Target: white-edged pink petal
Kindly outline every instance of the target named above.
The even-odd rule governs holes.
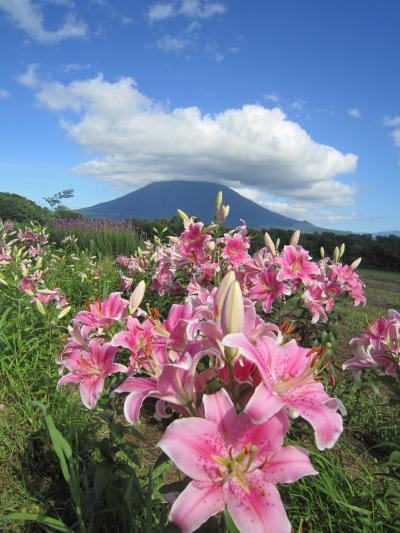
[[[92,409],[96,405],[98,397],[99,397],[103,389],[104,383],[104,377],[95,375],[84,379],[80,384],[80,390],[81,398],[83,403],[88,409]]]
[[[269,482],[273,484],[284,483],[292,483],[304,476],[317,475],[318,473],[313,467],[310,461],[308,453],[305,449],[299,447],[289,446],[285,446],[278,451],[270,460],[266,466],[262,470]]]
[[[185,474],[196,480],[205,481],[210,481],[220,477],[221,468],[219,464],[215,461],[213,457],[227,457],[228,452],[224,441],[215,424],[205,419],[191,417],[184,419],[176,420],[168,426],[157,446],[161,448]]]
[[[277,413],[285,406],[285,402],[277,395],[274,394],[264,383],[260,383],[251,397],[246,406],[245,411],[254,423],[261,423],[268,420]]]
[[[174,503],[170,511],[169,520],[177,525],[183,533],[190,533],[198,529],[207,519],[216,514],[224,510],[225,504],[222,485],[218,484],[204,482],[192,481],[180,495]]]
[[[234,453],[240,453],[246,445],[250,445],[256,446],[257,450],[254,466],[258,466],[264,462],[265,458],[281,448],[284,439],[289,428],[289,418],[282,410],[267,421],[259,424],[254,424],[245,412],[239,413],[231,425],[229,431],[229,440],[233,446]]]
[[[211,394],[205,394],[203,397],[203,403],[205,410],[205,418],[215,424],[224,437],[226,437],[232,424],[236,417],[236,411],[233,403],[229,395],[225,389],[221,389],[217,393]]]
[[[310,423],[314,430],[316,443],[319,450],[329,449],[333,447],[343,430],[343,421],[341,415],[335,411],[337,407],[336,402],[332,405],[332,400],[327,395],[327,400],[324,404],[311,398],[299,399],[288,403],[299,415]]]
[[[256,471],[246,476],[246,481],[248,485],[248,490],[245,490],[236,479],[232,479],[224,485],[224,494],[229,512],[236,526],[241,533],[291,533],[291,526],[287,516],[278,491],[275,486],[268,482],[260,471]]]

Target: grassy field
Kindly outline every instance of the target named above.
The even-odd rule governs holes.
[[[76,451],[82,491],[89,490],[90,466],[100,460],[90,451],[89,433],[101,436],[105,429],[100,420],[82,406],[78,393],[69,388],[56,393],[57,369],[54,360],[63,345],[68,317],[58,320],[49,313],[44,316],[32,305],[23,304],[21,298],[9,291],[0,302],[0,515],[12,512],[43,513],[72,523],[72,503],[48,436],[41,411],[34,402],[39,401],[47,405],[58,426]],[[398,473],[387,461],[393,445],[400,437],[398,407],[389,403],[387,395],[380,395],[370,389],[360,390],[350,374],[341,372],[341,363],[350,357],[349,340],[366,329],[367,321],[374,320],[392,308],[400,309],[400,274],[365,270],[359,272],[368,288],[366,307],[354,307],[350,304],[339,304],[338,311],[341,316],[336,354],[337,378],[336,396],[342,399],[349,413],[345,421],[346,428],[337,446],[330,452],[311,451],[312,460],[320,475],[280,489],[289,516],[296,531],[319,533],[332,532],[382,532],[400,530],[399,485],[395,478]],[[118,281],[110,259],[87,264],[87,256],[77,254],[75,260],[66,254],[54,261],[52,277],[72,305],[71,316],[87,301],[118,288]],[[106,515],[92,531],[116,531],[117,523],[120,531],[162,531],[167,507],[158,501],[153,501],[150,519],[125,529],[113,514]],[[138,453],[139,460],[136,473],[144,489],[150,482],[145,468],[157,454],[151,447],[159,438],[163,428],[146,415],[139,428],[149,441]],[[312,441],[312,434],[307,425],[300,422],[289,436],[292,442]],[[5,523],[5,531],[40,531],[42,526],[31,523]],[[141,509],[145,502],[133,500],[132,509]],[[88,274],[95,269],[101,270],[97,280]]]

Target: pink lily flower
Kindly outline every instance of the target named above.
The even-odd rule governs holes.
[[[206,248],[206,243],[210,241],[211,239],[210,235],[204,234],[202,231],[204,224],[201,222],[194,223],[193,219],[184,220],[184,228],[185,228],[180,237],[180,248],[182,253],[186,256],[195,259],[195,262],[200,261],[200,262],[205,258]]]
[[[193,357],[187,352],[175,363],[160,364],[161,357],[157,357],[156,353],[151,356],[154,363],[152,372],[149,377],[128,377],[112,394],[129,392],[124,404],[124,414],[127,421],[132,424],[137,424],[139,420],[140,409],[144,400],[149,397],[155,398],[162,401],[155,410],[159,414],[165,411],[165,403],[184,416],[197,411],[197,398],[209,378],[215,374],[215,370],[211,368],[204,371],[200,374],[196,374],[197,365],[202,357],[209,355],[209,351],[205,352],[199,352]],[[165,355],[163,360],[168,361]]]
[[[295,281],[301,281],[306,284],[310,282],[314,277],[319,275],[320,271],[318,266],[310,260],[311,258],[306,250],[305,250],[299,245],[295,246],[291,245],[286,245],[281,256],[278,259],[280,267],[277,277],[278,281],[292,280]]]
[[[261,424],[255,426],[246,413],[237,414],[230,397],[223,388],[218,393],[203,396],[205,419],[193,417],[174,421],[166,430],[158,445],[184,473],[193,479],[173,504],[168,518],[179,527],[183,533],[190,533],[196,530],[210,517],[227,508],[237,528],[243,533],[261,533],[270,532],[290,533],[291,527],[275,483],[293,483],[302,477],[317,474],[304,449],[292,446],[281,447],[288,428],[288,418],[281,413]]]
[[[226,233],[224,237],[224,242],[225,246],[220,256],[230,261],[232,265],[237,265],[241,263],[245,260],[249,258],[247,250],[251,246],[247,238],[239,233],[237,233],[232,236]]]
[[[125,322],[128,314],[127,310],[129,302],[121,298],[121,294],[118,292],[114,292],[109,295],[107,299],[103,302],[99,300],[92,304],[90,304],[90,311],[81,311],[76,315],[75,320],[94,327],[102,328],[111,326],[116,321],[123,323]]]
[[[239,333],[226,336],[222,342],[225,346],[238,348],[241,355],[256,364],[260,373],[262,380],[247,405],[245,410],[254,423],[261,423],[269,419],[282,409],[287,408],[294,414],[299,415],[310,423],[314,430],[318,449],[332,448],[343,430],[342,417],[336,412],[339,408],[345,414],[344,407],[339,400],[332,398],[326,393],[322,384],[315,379],[315,370],[311,365],[310,350],[299,347],[294,339],[285,345],[279,345],[272,339],[268,337],[259,338],[256,344],[251,343],[244,335]]]
[[[268,267],[263,270],[262,273],[252,276],[251,279],[253,285],[247,293],[248,297],[256,301],[262,301],[263,310],[267,313],[271,312],[273,302],[281,295],[291,295],[291,290],[285,283],[278,281],[275,269]]]
[[[301,297],[310,313],[312,314],[312,318],[311,322],[314,324],[318,322],[321,317],[323,321],[327,321],[327,315],[323,305],[327,306],[330,300],[325,292],[323,287],[317,282],[313,282],[309,284]]]
[[[63,367],[70,372],[65,375],[58,381],[57,388],[69,383],[79,383],[82,402],[88,409],[92,409],[96,405],[97,401],[103,390],[105,378],[117,372],[126,373],[127,369],[123,364],[114,363],[114,359],[118,348],[114,347],[109,343],[101,344],[100,339],[93,339],[89,341],[88,350],[80,349],[73,350],[62,362]]]

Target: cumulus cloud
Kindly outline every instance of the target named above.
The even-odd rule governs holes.
[[[67,74],[72,73],[70,72],[75,72],[88,69],[92,66],[90,64],[86,64],[70,63],[71,64],[64,65],[62,68],[63,72]]]
[[[395,146],[400,148],[400,115],[390,116],[385,116],[383,120],[383,125],[385,126],[392,127],[396,128],[390,134],[393,140],[393,142]]]
[[[227,109],[216,115],[204,114],[196,107],[177,108],[169,110],[140,92],[134,80],[128,76],[111,83],[100,75],[96,78],[64,84],[57,82],[43,82],[37,91],[36,98],[41,105],[61,115],[61,125],[75,142],[95,152],[97,157],[84,162],[73,169],[76,174],[89,175],[131,189],[142,186],[150,182],[175,179],[213,181],[238,189],[247,189],[247,194],[257,194],[259,199],[268,194],[283,198],[288,202],[296,201],[298,205],[338,206],[351,205],[356,191],[354,187],[336,179],[337,175],[351,173],[356,169],[357,155],[344,154],[333,147],[318,143],[297,123],[288,119],[280,108],[269,109],[260,105],[248,105],[235,109]]]
[[[53,44],[65,39],[84,37],[88,31],[87,25],[82,21],[77,18],[75,14],[71,12],[67,14],[63,24],[55,30],[46,30],[44,26],[44,17],[39,5],[34,4],[32,0],[0,0],[0,10],[3,10],[10,18],[16,27],[24,31],[33,40],[43,44]],[[53,2],[51,2],[66,6],[65,2]]]
[[[383,120],[383,125],[386,126],[400,126],[400,116],[398,115],[394,115],[396,116],[388,117],[390,116],[385,116]]]
[[[190,41],[181,37],[176,36],[172,36],[167,34],[162,37],[155,42],[152,46],[159,49],[159,50],[167,52],[172,51],[178,51],[182,50],[187,47],[190,43]]]
[[[0,100],[9,98],[10,94],[8,91],[0,88]]]
[[[152,4],[149,8],[147,14],[148,18],[151,23],[159,22],[171,18],[182,16],[192,19],[206,19],[216,15],[224,13],[226,10],[225,6],[219,2],[213,2],[205,0],[182,0],[179,2],[165,2]]]
[[[25,72],[17,76],[17,81],[22,85],[31,88],[36,88],[39,84],[39,80],[37,76],[37,73],[39,66],[38,64],[29,64]]]
[[[357,108],[351,108],[347,110],[347,114],[353,118],[357,119],[361,119],[362,118],[362,114],[360,110]]]

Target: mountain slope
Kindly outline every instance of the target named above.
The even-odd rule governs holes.
[[[111,218],[117,220],[132,218],[152,220],[157,218],[169,218],[176,214],[176,209],[179,208],[203,221],[208,222],[212,219],[215,211],[215,199],[219,190],[223,191],[223,203],[230,206],[230,213],[227,221],[229,226],[234,226],[239,224],[242,218],[250,228],[272,228],[298,229],[308,232],[321,231],[322,229],[306,221],[298,221],[271,211],[240,195],[228,187],[217,184],[206,182],[169,181],[153,183],[114,200],[78,210],[84,216]]]

